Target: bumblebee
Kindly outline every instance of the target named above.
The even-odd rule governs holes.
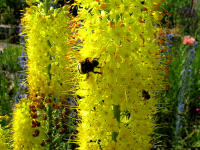
[[[150,97],[150,96],[148,92],[144,90],[142,92],[142,98],[143,96],[145,101],[151,98]]]
[[[94,71],[95,68],[100,68],[102,67],[98,67],[99,63],[97,58],[92,59],[94,60],[89,60],[92,58],[86,58],[85,60],[80,62],[78,66],[79,73],[83,74],[87,74],[87,79],[89,76],[89,72],[92,72],[96,74],[102,74],[99,72]]]

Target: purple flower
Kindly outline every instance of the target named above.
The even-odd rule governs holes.
[[[171,39],[173,36],[173,34],[171,33],[169,34],[167,34],[167,39]]]

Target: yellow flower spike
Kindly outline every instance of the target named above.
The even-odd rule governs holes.
[[[40,3],[40,0],[26,0],[26,3],[30,6],[34,3]]]
[[[79,34],[79,38],[84,40],[79,46],[84,47],[80,49],[81,58],[84,60],[89,57],[92,59],[98,58],[99,68],[94,68],[94,72],[103,72],[100,74],[90,72],[88,78],[84,75],[80,75],[79,88],[77,94],[82,97],[79,102],[79,114],[83,121],[79,125],[77,139],[80,150],[99,149],[106,149],[110,150],[114,149],[119,150],[130,148],[140,150],[147,150],[152,147],[151,140],[155,124],[151,117],[156,113],[156,107],[157,101],[155,92],[163,89],[164,85],[163,82],[164,76],[161,75],[159,68],[159,57],[155,55],[160,50],[154,35],[157,30],[154,24],[159,24],[158,20],[151,16],[151,11],[154,7],[153,2],[158,3],[158,1],[154,0],[145,3],[146,11],[142,11],[143,7],[140,0],[132,1],[126,1],[122,2],[117,0],[113,0],[108,3],[104,1],[100,3],[96,3],[96,1],[82,0],[77,0],[83,8],[79,14],[79,19],[84,20],[82,29],[76,29]],[[102,14],[102,10],[105,20],[98,16]],[[146,94],[142,91],[145,90]]]
[[[8,150],[8,144],[9,144],[7,139],[9,135],[8,134],[4,129],[3,130],[0,124],[0,149],[3,150]]]
[[[55,9],[50,9],[45,7],[44,3],[41,3],[36,6],[30,6],[26,11],[23,18],[24,31],[26,44],[26,52],[28,56],[27,67],[27,78],[29,89],[29,99],[27,100],[22,99],[20,104],[18,104],[15,112],[14,123],[14,146],[16,150],[20,150],[24,148],[24,150],[36,150],[45,148],[49,145],[52,146],[52,140],[48,143],[44,142],[43,140],[54,138],[57,136],[53,135],[49,135],[46,137],[42,137],[43,133],[48,131],[55,130],[52,125],[52,120],[56,113],[60,113],[56,110],[65,107],[65,116],[67,112],[67,101],[69,94],[75,90],[74,84],[76,80],[76,75],[77,73],[75,69],[77,62],[74,58],[75,53],[73,49],[69,49],[72,43],[69,39],[70,30],[69,27],[70,22],[69,13],[68,7],[65,6],[61,8]],[[27,112],[24,102],[28,105],[32,101],[36,105],[43,101],[45,103],[40,107],[45,107],[48,109],[39,110],[38,108],[36,113],[31,112],[32,119],[38,116],[40,117],[36,121],[40,121],[43,126],[35,128],[34,120],[30,123],[31,119],[27,116],[31,114]],[[23,126],[23,122],[25,125],[23,131],[20,130],[19,125]],[[59,130],[59,132],[53,132],[57,134],[63,134],[64,130]],[[24,113],[22,110],[22,104],[25,108]],[[42,112],[48,110],[48,115]],[[24,133],[27,129],[30,132]],[[48,6],[47,2],[45,6]],[[60,106],[62,101],[62,107]],[[24,134],[24,137],[21,135]]]
[[[17,105],[16,103],[16,108],[14,109],[13,116],[13,138],[14,142],[13,144],[14,150],[35,150],[42,149],[40,150],[46,149],[40,145],[42,141],[45,137],[44,130],[42,127],[43,126],[41,122],[41,127],[33,128],[32,127],[32,119],[30,115],[30,110],[29,106],[31,103],[29,99],[25,98],[24,97]],[[39,130],[39,134],[35,138],[33,135],[35,131],[35,130]]]
[[[42,95],[46,96],[50,95],[59,99],[65,99],[69,94],[70,89],[71,91],[71,86],[68,82],[71,78],[71,74],[72,70],[69,71],[65,69],[66,65],[70,68],[72,68],[73,62],[66,59],[65,56],[68,51],[71,51],[66,44],[68,42],[69,38],[70,29],[66,27],[69,23],[69,17],[66,13],[66,7],[61,8],[53,10],[49,15],[46,15],[43,7],[37,6],[39,7],[32,7],[28,8],[23,18],[24,24],[24,29],[26,44],[28,59],[27,65],[28,67],[28,75],[27,79],[29,84],[29,91],[31,96],[33,96],[37,93],[38,95]],[[56,17],[53,16],[56,14]]]

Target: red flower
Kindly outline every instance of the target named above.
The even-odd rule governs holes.
[[[188,44],[189,45],[193,45],[193,44],[195,41],[196,40],[192,37],[188,36],[184,36],[183,42],[185,46],[186,45]]]

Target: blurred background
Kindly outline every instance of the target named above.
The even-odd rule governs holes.
[[[10,43],[15,44],[19,44],[19,35],[18,37],[19,31],[19,26],[21,14],[21,10],[27,6],[25,2],[25,0],[0,0],[0,43],[1,47],[3,47],[7,46],[6,44]]]
[[[16,103],[16,100],[20,97],[19,92],[21,88],[19,85],[21,82],[22,76],[21,72],[23,69],[22,62],[20,65],[20,59],[26,59],[21,56],[23,51],[23,47],[20,43],[20,38],[19,34],[20,28],[20,19],[22,14],[21,11],[22,10],[27,6],[25,2],[25,0],[0,0],[0,117],[0,126],[4,127],[5,128],[10,128],[6,126],[11,122],[11,118],[14,104]]]

